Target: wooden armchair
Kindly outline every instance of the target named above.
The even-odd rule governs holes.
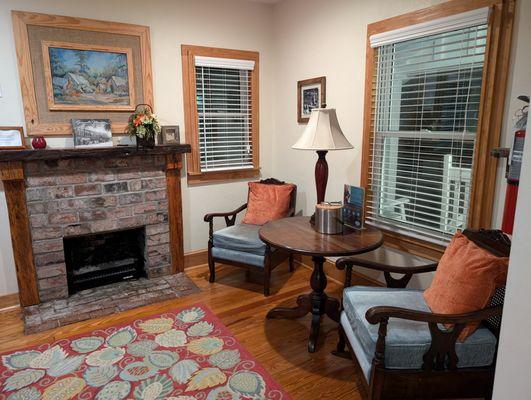
[[[294,263],[292,255],[275,248],[271,248],[259,239],[258,232],[261,226],[248,224],[235,224],[237,215],[247,208],[247,202],[233,211],[222,213],[212,213],[204,215],[204,221],[209,223],[208,260],[210,274],[209,281],[215,282],[215,262],[246,268],[247,270],[247,279],[257,280],[254,276],[258,275],[263,282],[265,297],[270,295],[270,281],[271,271],[288,258],[290,271],[294,270]],[[296,198],[296,186],[291,193],[288,216],[293,216],[295,212]],[[226,228],[214,232],[213,223],[215,217],[225,218]],[[274,185],[284,185],[285,183],[273,178],[259,181],[263,184]]]
[[[489,306],[484,309],[460,315],[434,314],[425,303],[421,291],[397,288],[409,279],[402,280],[393,280],[389,288],[354,287],[345,289],[339,329],[339,343],[334,354],[344,357],[349,356],[358,363],[366,379],[370,399],[412,399],[490,397],[493,384],[497,346],[503,303],[504,288],[498,289]],[[463,233],[477,245],[500,257],[508,257],[510,250],[510,239],[500,231],[467,230]],[[479,327],[464,343],[456,340],[466,325],[473,322],[481,322]],[[405,271],[394,266],[377,265],[373,267],[387,274]],[[336,265],[340,268],[352,267],[352,258],[343,258],[338,260]],[[406,275],[434,270],[436,264],[416,270],[408,270]],[[445,329],[443,324],[454,324],[453,329]],[[345,344],[349,350],[345,352]]]

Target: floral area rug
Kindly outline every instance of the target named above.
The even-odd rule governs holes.
[[[0,363],[0,400],[55,400],[78,399],[114,400],[131,399],[154,400],[208,400],[267,399],[282,400],[290,398],[271,377],[236,340],[227,329],[207,307],[200,304],[170,312],[137,320],[125,325],[99,330],[86,334],[14,352],[3,353]]]

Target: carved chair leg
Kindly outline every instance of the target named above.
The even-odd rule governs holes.
[[[290,254],[289,259],[289,271],[292,272],[294,271],[294,259],[293,254]]]
[[[346,336],[341,324],[339,324],[338,329],[338,342],[336,348],[336,350],[332,351],[332,355],[339,357],[344,358],[350,359],[350,352],[345,350],[346,346]]]
[[[213,260],[213,258],[211,252],[211,248],[209,248],[208,255],[209,275],[209,282],[212,283],[215,281],[215,263]]]
[[[369,394],[368,399],[371,400],[380,400],[382,399],[383,387],[383,383],[377,382],[371,382],[369,385]]]
[[[264,260],[263,282],[264,284],[264,296],[267,296],[266,297],[270,295],[270,287],[271,265],[271,250],[269,245],[267,245],[266,248]]]
[[[351,286],[352,272],[352,265],[348,265],[345,270],[345,277],[344,288],[347,288]]]
[[[269,268],[265,268],[264,271],[264,296],[266,296],[266,297],[270,295],[270,273]]]

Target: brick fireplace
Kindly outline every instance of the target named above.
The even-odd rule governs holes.
[[[175,146],[164,146],[146,151],[139,151],[133,148],[87,149],[0,151],[0,174],[5,186],[21,302],[24,306],[69,297],[69,292],[65,243],[75,243],[71,249],[93,240],[94,244],[74,260],[87,260],[83,273],[101,268],[103,272],[109,272],[109,268],[124,266],[129,257],[126,251],[121,259],[117,258],[118,251],[112,252],[113,246],[126,247],[119,237],[133,231],[142,241],[135,265],[141,262],[139,274],[150,278],[162,277],[182,270],[182,226],[180,180],[181,153],[189,151],[189,145]],[[98,252],[97,257],[90,256],[90,251]],[[122,278],[129,279],[131,274],[124,273]],[[89,273],[83,278],[93,279]],[[111,273],[117,277],[117,270]]]
[[[68,238],[118,230],[145,227],[146,251],[145,271],[148,277],[167,275],[170,271],[170,256],[168,210],[166,179],[166,161],[164,156],[137,156],[125,158],[105,159],[71,159],[50,163],[39,161],[28,162],[25,166],[26,186],[26,198],[32,237],[32,243],[39,295],[41,301],[68,297],[67,274],[65,262],[64,241]]]

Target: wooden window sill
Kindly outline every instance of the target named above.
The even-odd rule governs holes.
[[[187,179],[189,185],[198,185],[208,183],[217,183],[240,180],[245,179],[256,178],[260,176],[260,167],[256,168],[242,169],[229,170],[206,172],[188,172]]]
[[[444,252],[446,247],[419,239],[407,236],[394,232],[378,228],[381,229],[384,236],[384,245],[415,255],[436,261],[440,259]]]

